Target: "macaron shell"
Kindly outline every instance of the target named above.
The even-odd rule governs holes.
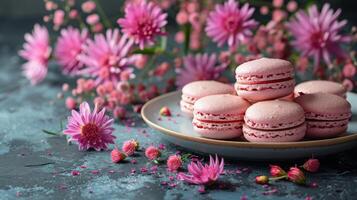
[[[217,114],[205,113],[197,111],[194,111],[194,113],[195,119],[203,121],[212,121],[219,122],[236,121],[241,121],[243,122],[244,117],[244,113],[230,114]]]
[[[236,83],[235,85],[238,96],[240,96],[252,102],[267,100],[279,98],[286,96],[292,93],[294,89],[294,80],[290,80],[282,82],[266,84],[248,85],[244,85]]]
[[[306,129],[306,123],[304,123],[299,126],[288,129],[280,130],[262,130],[250,128],[249,126],[245,125],[243,125],[243,134],[246,139],[251,142],[256,142],[260,143],[269,142],[293,142],[301,140],[305,135]]]
[[[346,132],[346,131],[348,127],[348,122],[350,122],[346,119],[347,120],[335,121],[311,121],[307,120],[307,129],[306,136],[307,138],[320,139],[324,139],[336,137],[342,133]]]
[[[215,81],[196,81],[188,84],[183,87],[182,91],[183,95],[189,96],[189,97],[198,99],[205,96],[217,94],[235,94],[235,91],[233,86],[219,82]]]
[[[250,106],[250,103],[246,100],[241,97],[235,95],[225,94],[221,94],[219,95],[213,95],[204,97],[195,102],[194,107],[194,112],[198,112],[210,114],[240,114],[245,113],[246,109]]]
[[[180,107],[181,111],[185,114],[184,115],[192,118],[193,116],[193,105],[185,102],[181,100],[180,103]]]
[[[306,113],[312,113],[319,117],[319,118],[310,117],[313,115],[306,115],[308,118],[321,120],[324,115],[329,116],[327,115],[334,116],[341,116],[340,120],[341,119],[345,118],[345,116],[350,116],[351,110],[351,106],[349,102],[345,99],[339,96],[331,94],[325,93],[316,93],[312,94],[307,94],[297,97],[294,101],[302,106]],[[330,118],[326,118],[327,121]],[[338,119],[340,118],[335,118]]]
[[[214,125],[216,124],[208,124],[211,126],[205,127],[199,127],[196,125],[193,126],[194,130],[203,137],[215,139],[231,139],[240,137],[242,134],[242,124],[240,123],[234,124],[236,123],[229,123],[225,124],[220,124],[219,128]],[[240,124],[240,128],[239,126]]]
[[[246,111],[244,119],[246,124],[252,128],[272,130],[280,129],[284,129],[297,126],[301,124],[305,121],[305,114],[303,108],[298,104],[294,102],[283,100],[272,100],[266,101],[258,102],[249,107]]]
[[[238,66],[235,71],[237,80],[239,83],[248,82],[266,80],[275,80],[284,78],[288,77],[292,77],[293,69],[292,64],[288,61],[280,59],[265,58],[261,58],[255,60],[246,62]]]
[[[320,93],[328,93],[333,94],[346,98],[346,94],[347,90],[346,89],[342,84],[330,81],[322,80],[311,80],[313,81],[309,81],[303,82],[297,85],[296,86],[294,90],[295,97],[297,97],[301,95],[301,93],[305,94]]]

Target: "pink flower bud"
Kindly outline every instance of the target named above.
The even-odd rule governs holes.
[[[171,171],[175,171],[181,167],[182,165],[182,161],[180,156],[176,155],[173,155],[169,156],[169,157],[167,161],[167,166],[170,172]]]
[[[139,69],[143,69],[145,66],[148,60],[148,56],[144,55],[138,55],[136,60],[135,61],[134,66],[135,64],[135,67]]]
[[[161,108],[159,112],[161,116],[171,116],[171,112],[169,108],[165,106]]]
[[[126,158],[125,154],[121,152],[116,148],[112,150],[111,154],[111,158],[113,163],[118,163],[125,159]]]
[[[148,146],[150,147],[146,148],[145,152],[145,156],[150,160],[154,160],[158,158],[159,156],[160,158],[161,153],[158,148],[157,148],[153,146]]]
[[[184,11],[180,11],[176,16],[176,20],[179,25],[182,25],[187,23],[189,18],[187,13]]]
[[[293,182],[299,184],[305,184],[306,180],[304,173],[298,168],[296,167],[291,167],[288,173],[288,179]]]
[[[55,10],[53,21],[54,25],[58,27],[62,25],[64,21],[64,18],[65,14],[63,10],[57,10],[56,12]]]
[[[317,172],[319,170],[320,164],[319,160],[318,159],[314,159],[312,158],[308,160],[304,163],[303,167],[306,171],[311,172]]]
[[[92,12],[96,7],[96,6],[95,2],[91,1],[86,1],[88,2],[84,2],[81,7],[83,11],[83,12],[88,13]]]
[[[70,19],[74,19],[78,17],[78,11],[76,10],[71,10],[69,13],[69,17]]]
[[[71,110],[75,108],[77,104],[75,100],[71,97],[67,97],[65,102],[66,106],[69,110]]]
[[[286,173],[280,166],[274,165],[270,165],[270,172],[271,176],[276,177],[285,176],[286,174]]]
[[[357,70],[356,69],[356,68],[353,64],[349,63],[347,64],[343,67],[343,74],[344,76],[349,78],[354,76],[355,75]]]
[[[97,24],[98,23],[100,19],[98,15],[96,14],[92,14],[88,16],[87,15],[86,21],[88,24],[93,25]]]
[[[139,145],[137,141],[135,140],[130,140],[126,141],[123,143],[122,150],[125,154],[129,156],[133,155],[136,150],[138,149]]]
[[[284,4],[284,0],[273,0],[273,6],[277,8],[279,8]]]
[[[124,107],[120,106],[116,106],[113,111],[113,113],[114,117],[118,119],[122,119],[125,118],[126,114],[126,109]]]
[[[262,185],[270,183],[269,182],[269,177],[267,176],[258,176],[255,178],[255,182],[258,184],[262,184]]]

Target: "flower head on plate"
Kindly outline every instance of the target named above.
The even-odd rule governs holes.
[[[162,29],[167,23],[167,14],[162,12],[161,8],[152,2],[147,3],[145,0],[142,1],[130,3],[126,5],[125,12],[125,18],[120,18],[117,22],[121,27],[124,34],[131,38],[134,42],[140,46],[140,49],[144,49],[145,44],[153,45],[155,40],[156,36],[165,34]]]
[[[238,46],[240,42],[245,42],[252,34],[251,28],[252,29],[257,26],[257,22],[251,18],[254,12],[254,8],[249,7],[249,5],[245,4],[240,9],[238,3],[234,0],[229,0],[222,5],[217,4],[214,10],[210,12],[207,21],[207,25],[205,29],[207,34],[213,41],[218,43],[219,46],[222,46],[226,41],[228,44],[228,46],[234,49]]]
[[[82,51],[82,47],[88,37],[88,31],[84,28],[81,32],[77,29],[72,27],[68,27],[67,29],[62,29],[61,32],[60,36],[58,39],[55,51],[55,56],[59,64],[61,65],[63,73],[66,74],[75,75],[79,69],[83,68],[83,64],[78,58]]]
[[[79,146],[79,150],[87,150],[92,148],[98,151],[107,149],[107,144],[114,144],[114,140],[116,137],[112,134],[114,130],[112,126],[114,120],[105,114],[105,108],[98,112],[96,106],[92,112],[87,102],[83,102],[79,108],[79,112],[72,110],[72,115],[68,119],[68,123],[66,128],[63,133],[70,136],[69,141],[75,141]]]
[[[347,20],[338,21],[337,19],[342,11],[339,9],[335,12],[331,9],[329,4],[324,4],[324,5],[320,13],[317,7],[318,6],[314,5],[309,8],[307,13],[304,11],[299,11],[296,15],[295,19],[291,20],[287,25],[292,34],[295,39],[292,43],[296,49],[300,50],[304,56],[308,56],[313,57],[315,62],[315,66],[318,66],[320,64],[320,60],[323,59],[327,64],[331,65],[331,56],[335,55],[338,57],[346,57],[346,52],[341,48],[341,44],[349,42],[351,38],[347,36],[342,35],[339,33],[342,29],[347,23]]]
[[[221,162],[219,159],[216,154],[216,156],[215,160],[211,155],[209,164],[203,164],[199,161],[195,162],[191,162],[188,166],[188,168],[189,174],[181,173],[178,174],[179,179],[180,179],[192,184],[203,185],[208,185],[214,183],[219,177],[221,173],[222,175],[224,168],[224,161],[222,157]]]
[[[219,65],[216,65],[217,59],[216,54],[213,54],[209,55],[206,53],[204,54],[198,54],[194,55],[190,54],[187,56],[183,58],[183,68],[179,68],[177,71],[178,75],[176,84],[180,87],[183,87],[184,85],[193,81],[204,80],[212,80],[217,79],[226,68],[227,64],[223,63]]]

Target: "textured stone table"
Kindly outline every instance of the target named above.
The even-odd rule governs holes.
[[[250,199],[305,199],[308,195],[314,199],[355,199],[357,195],[357,164],[356,157],[357,149],[335,155],[330,156],[321,160],[321,170],[316,174],[307,174],[309,182],[317,182],[317,188],[299,186],[283,181],[272,184],[269,188],[254,183],[255,176],[262,174],[268,174],[269,162],[259,162],[227,161],[226,174],[221,177],[218,184],[207,189],[207,193],[199,194],[197,186],[191,186],[175,180],[171,181],[169,177],[174,175],[166,171],[165,165],[160,165],[157,172],[151,173],[151,166],[140,151],[136,157],[137,163],[133,164],[129,162],[120,164],[111,164],[108,151],[97,152],[93,151],[85,152],[78,151],[76,145],[68,145],[65,137],[43,134],[42,129],[59,131],[61,120],[65,120],[69,112],[65,109],[63,100],[56,99],[56,95],[59,91],[63,77],[59,76],[52,70],[44,83],[36,87],[32,87],[21,75],[21,61],[15,53],[21,44],[24,31],[31,29],[31,25],[16,28],[10,23],[0,22],[0,83],[0,199],[147,199],[239,199],[243,197]],[[127,122],[127,127],[121,123],[115,123],[115,129],[116,141],[120,146],[125,139],[137,138],[142,146],[153,144],[158,145],[162,143],[166,144],[166,152],[173,153],[180,149],[161,140],[159,133],[147,127],[137,114],[132,114],[132,122]],[[295,160],[280,164],[286,167],[303,162]],[[73,170],[78,170],[81,175],[75,176],[71,175]],[[147,172],[142,172],[141,168],[149,169]]]

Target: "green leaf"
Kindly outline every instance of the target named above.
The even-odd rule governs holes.
[[[58,133],[53,132],[43,129],[42,131],[47,134],[52,135],[58,136],[60,134]]]
[[[138,49],[133,50],[132,54],[133,53],[134,54],[139,54],[150,55],[154,55],[156,52],[156,48],[154,47],[150,48]]]
[[[184,54],[187,55],[189,51],[190,38],[191,32],[191,25],[189,24],[185,24],[183,28],[184,28]]]

